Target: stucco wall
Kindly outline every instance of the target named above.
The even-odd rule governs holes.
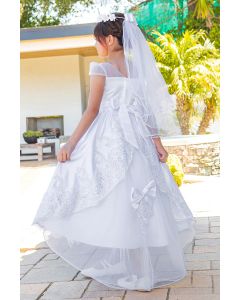
[[[89,61],[98,59],[94,57],[84,58],[78,55],[71,55],[67,56],[61,56],[37,58],[25,59],[21,59],[21,87],[21,103],[20,126],[20,143],[25,143],[22,137],[22,133],[26,130],[26,117],[34,116],[57,115],[64,115],[64,135],[71,135],[78,123],[86,106],[89,88],[88,83],[89,82],[88,75]]]

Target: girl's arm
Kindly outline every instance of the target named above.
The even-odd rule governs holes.
[[[160,137],[155,136],[155,137],[152,138],[158,153],[159,159],[161,162],[165,163],[167,160],[168,156],[168,152],[167,152],[162,144]]]
[[[87,108],[84,113],[79,123],[73,133],[68,140],[66,144],[62,147],[58,153],[57,158],[60,161],[64,161],[70,158],[71,153],[80,139],[82,137],[98,114],[101,101],[103,94],[105,82],[105,76],[97,75],[93,75],[95,76],[90,76],[90,87]]]

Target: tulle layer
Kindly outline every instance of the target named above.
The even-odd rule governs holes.
[[[44,234],[45,239],[51,249],[66,261],[77,269],[84,275],[93,278],[98,281],[109,287],[118,289],[141,290],[149,291],[155,288],[173,283],[185,277],[187,273],[185,269],[181,250],[177,251],[175,243],[169,244],[166,246],[158,247],[122,248],[103,247],[77,242],[71,244],[66,237],[61,237],[45,231]]]
[[[143,227],[141,219],[132,206],[129,192],[134,185],[141,191],[149,180],[150,173],[147,168],[143,174],[136,179],[136,175],[144,164],[140,153],[136,152],[126,177],[121,181],[103,201],[97,205],[80,211],[77,210],[66,218],[49,218],[38,223],[44,230],[44,238],[51,249],[69,263],[86,275],[112,288],[150,290],[157,287],[170,284],[183,278],[186,274],[183,251],[184,247],[191,243],[195,232],[193,219],[189,213],[187,206],[181,210],[181,218],[176,219],[178,212],[174,211],[175,207],[171,205],[170,194],[157,191],[157,196],[154,200],[152,209],[153,214],[149,219],[149,223]]]

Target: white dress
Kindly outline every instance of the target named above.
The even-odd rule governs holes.
[[[44,239],[52,250],[84,275],[91,277],[107,286],[119,289],[148,290],[173,283],[185,277],[187,273],[184,261],[184,248],[191,243],[195,234],[195,220],[171,174],[166,164],[159,161],[156,149],[151,137],[147,140],[142,137],[143,122],[141,118],[144,117],[133,96],[127,99],[125,109],[121,108],[120,94],[124,82],[127,83],[129,79],[123,76],[111,63],[105,62],[101,63],[91,62],[89,74],[98,74],[106,77],[104,92],[98,115],[73,150],[70,160],[63,163],[58,162],[54,173],[36,214],[32,224],[36,224],[43,229]],[[129,134],[134,136],[137,146],[129,143],[128,138]],[[126,122],[126,112],[128,118]]]

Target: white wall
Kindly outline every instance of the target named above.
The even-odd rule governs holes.
[[[53,115],[64,115],[64,135],[71,135],[78,123],[82,115],[82,101],[87,101],[81,97],[87,96],[80,90],[86,86],[85,79],[81,81],[80,74],[84,77],[84,73],[80,72],[81,64],[82,66],[81,59],[78,55],[74,55],[70,56],[63,56],[23,59],[21,61],[21,104],[20,127],[20,143],[25,143],[21,134],[26,130],[26,117],[34,116]]]

